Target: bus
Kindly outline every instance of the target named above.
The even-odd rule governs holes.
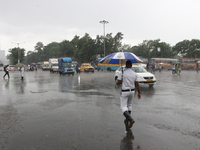
[[[98,72],[99,70],[103,71],[102,70],[112,71],[116,71],[116,70],[120,68],[118,67],[125,66],[126,65],[126,61],[128,60],[124,59],[126,60],[119,60],[122,61],[118,64],[103,64],[99,62],[104,58],[98,58],[97,62]],[[146,68],[148,61],[148,59],[144,59],[143,63],[135,63],[131,65],[138,65],[144,67],[142,68]]]
[[[118,68],[125,65],[125,62],[123,61],[122,60],[121,64],[103,64],[99,62],[104,58],[98,58],[97,62],[98,72],[99,70],[103,71],[101,70],[114,71],[118,69]]]
[[[166,69],[171,70],[172,69],[172,65],[177,63],[179,60],[178,59],[166,58],[151,58],[150,61],[150,65],[153,64],[155,64],[157,67],[157,69],[160,64],[161,64],[163,69]]]
[[[37,62],[37,68],[43,69],[42,68],[42,62]]]
[[[192,70],[196,69],[196,60],[200,60],[196,58],[182,58],[179,60],[181,64],[181,68],[184,69],[188,70]],[[198,61],[197,62],[198,64]]]

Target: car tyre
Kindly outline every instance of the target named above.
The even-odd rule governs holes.
[[[110,73],[111,69],[112,68],[107,68],[107,72],[108,70]]]

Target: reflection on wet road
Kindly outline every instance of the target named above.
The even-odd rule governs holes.
[[[197,150],[200,146],[200,123],[199,116],[200,110],[199,106],[200,88],[200,75],[193,71],[182,71],[180,75],[172,75],[170,71],[163,71],[163,73],[156,72],[157,84],[151,88],[145,85],[141,85],[142,98],[139,101],[136,97],[133,101],[133,110],[132,116],[136,122],[133,127],[131,132],[126,133],[123,122],[124,118],[120,109],[120,104],[119,99],[121,86],[115,85],[114,79],[114,72],[101,72],[76,74],[73,76],[61,76],[55,73],[50,74],[49,71],[43,71],[39,70],[36,72],[26,72],[23,82],[20,78],[20,72],[10,72],[11,79],[0,79],[0,93],[1,97],[0,102],[0,141],[1,149],[82,149],[123,149],[148,149],[159,150],[178,149],[185,150],[192,149]],[[3,76],[3,70],[0,74]]]

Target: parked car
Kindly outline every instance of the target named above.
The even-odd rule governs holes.
[[[80,68],[81,73],[82,71],[87,72],[93,72],[94,74],[94,69],[95,71],[94,67],[93,67],[88,63],[83,63]]]
[[[138,78],[139,84],[143,84],[148,85],[151,87],[155,86],[153,85],[156,84],[156,80],[155,76],[151,73],[146,71],[146,69],[145,69],[141,66],[134,65],[133,67],[132,65],[132,70],[136,72]],[[117,84],[118,77],[121,73],[123,68],[123,70],[126,70],[126,67],[124,66],[121,67],[117,70],[115,72],[115,81]]]
[[[8,68],[9,71],[17,71],[18,69],[19,68],[14,65],[9,65]]]

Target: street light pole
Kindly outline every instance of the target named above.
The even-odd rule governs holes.
[[[18,65],[20,62],[19,55],[19,44],[26,43],[24,42],[20,42],[22,43],[17,42],[17,43],[12,42],[10,43],[17,44],[18,46]]]
[[[104,38],[104,58],[105,56],[105,24],[109,23],[109,22],[104,20],[99,22],[103,24],[103,28]]]

